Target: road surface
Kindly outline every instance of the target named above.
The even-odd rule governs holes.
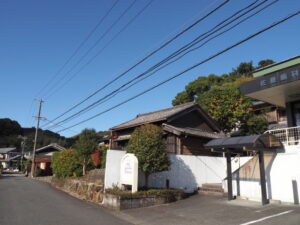
[[[49,184],[19,176],[13,176],[2,176],[0,179],[0,224],[3,225],[99,225],[126,225],[131,224],[121,219],[114,216],[107,210],[97,205],[76,199],[59,190],[52,188]]]
[[[144,208],[121,211],[110,211],[98,205],[79,200],[65,193],[50,186],[49,184],[23,177],[17,176],[5,176],[0,178],[0,225],[125,225],[129,224],[142,225],[252,225],[300,225],[300,206],[286,205],[276,205],[272,204],[263,206],[260,203],[241,200],[236,200],[228,202],[226,198],[195,195],[184,200],[169,204]]]

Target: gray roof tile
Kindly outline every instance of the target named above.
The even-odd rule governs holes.
[[[111,128],[112,130],[117,129],[128,127],[131,127],[142,124],[156,121],[160,121],[165,120],[174,115],[184,110],[194,106],[198,104],[197,103],[191,102],[189,103],[183,104],[169,108],[164,109],[148,113],[142,114],[138,114],[136,118],[123,123],[119,125],[115,126]]]

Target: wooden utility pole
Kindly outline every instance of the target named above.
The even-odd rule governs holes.
[[[36,116],[37,122],[36,129],[35,133],[34,146],[32,157],[31,175],[31,177],[34,177],[35,173],[35,158],[36,150],[37,140],[38,132],[39,128],[40,120],[42,117],[39,115],[41,115],[41,111],[42,103],[45,102],[41,99],[37,99],[38,103],[39,101],[39,106],[38,115]]]
[[[23,163],[24,151],[26,144],[26,139],[28,138],[24,137],[22,138],[23,140],[21,143],[22,150],[21,157],[21,171],[23,168]]]

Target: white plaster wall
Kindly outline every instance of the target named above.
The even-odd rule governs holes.
[[[120,184],[120,163],[122,158],[126,153],[126,151],[112,150],[107,150],[106,161],[105,177],[104,182],[105,188],[112,188],[115,186],[119,186]]]
[[[150,176],[150,185],[153,187],[162,188],[166,188],[166,181],[168,178],[169,182],[170,188],[176,188],[184,190],[189,193],[193,192],[206,183],[222,183],[222,180],[227,176],[226,167],[226,158],[220,157],[200,156],[178,155],[171,154],[169,155],[171,163],[171,170],[163,172],[154,174]],[[242,157],[240,158],[232,159],[232,169],[235,170],[240,166],[241,166],[253,157]]]
[[[294,203],[294,197],[295,190],[293,190],[292,182],[294,179],[297,183],[298,187],[296,191],[300,196],[300,144],[295,146],[285,146],[285,153],[277,153],[271,166],[269,171],[266,169],[267,193],[268,199],[273,200],[279,200],[283,202]],[[236,195],[238,194],[238,188],[240,191],[239,195],[248,199],[260,201],[261,199],[261,189],[259,180],[247,180],[236,182],[234,174],[233,187],[233,194]]]
[[[179,155],[170,154],[169,156],[171,163],[171,169],[168,171],[152,174],[149,178],[149,186],[159,188],[165,188],[167,178],[169,181],[169,187],[182,189],[188,192],[193,192],[204,183],[221,183],[226,176],[226,158],[220,157],[197,156]],[[105,181],[105,188],[110,188],[115,185],[119,185],[120,175],[120,162],[126,151],[108,150],[106,162]],[[240,166],[247,162],[252,157],[243,157],[232,161],[232,169],[235,170]],[[144,175],[139,171],[139,187],[144,185]]]

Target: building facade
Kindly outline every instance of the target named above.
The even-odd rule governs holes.
[[[161,110],[144,114],[140,114],[135,118],[112,128],[111,127],[110,144],[110,149],[119,150],[126,150],[131,135],[135,128],[145,124],[153,124],[159,126],[163,129],[167,144],[166,149],[168,153],[188,155],[210,155],[214,154],[207,150],[203,147],[209,140],[217,138],[224,137],[224,135],[220,134],[220,129],[215,123],[204,111],[198,104],[192,102]]]
[[[300,55],[281,62],[273,64],[255,71],[253,75],[255,79],[251,81],[245,83],[241,85],[241,93],[248,97],[268,103],[276,106],[280,108],[285,108],[286,112],[287,122],[288,127],[300,126]]]

